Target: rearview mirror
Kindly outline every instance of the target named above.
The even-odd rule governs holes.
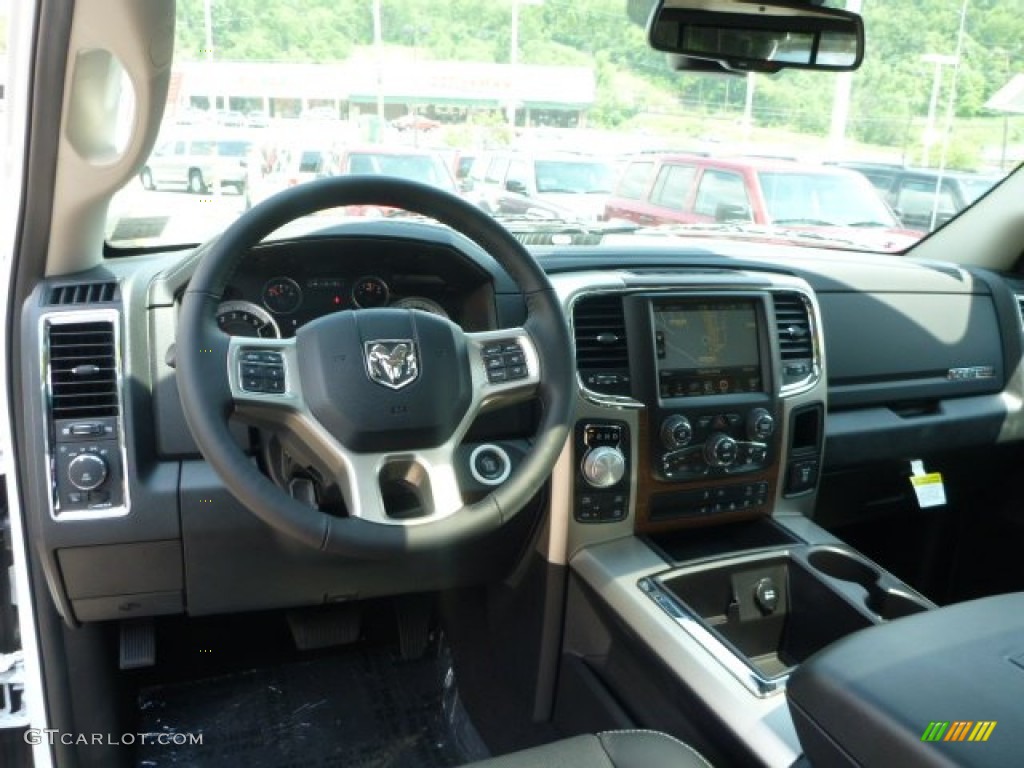
[[[850,71],[859,68],[863,57],[864,35],[862,18],[855,13],[797,2],[750,2],[746,0],[660,0],[651,15],[648,24],[649,44],[656,50],[700,59],[716,61],[732,71],[775,73],[784,68],[795,68],[834,71]]]

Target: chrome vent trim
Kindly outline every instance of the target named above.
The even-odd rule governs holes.
[[[51,520],[66,522],[122,517],[130,513],[130,484],[127,480],[130,476],[126,445],[124,419],[124,391],[121,319],[120,312],[112,307],[51,312],[44,314],[39,319],[37,342],[39,346],[42,396],[43,440],[47,463],[51,472],[49,509]],[[104,362],[98,358],[81,364],[93,366],[98,370],[85,369],[82,376],[96,375],[95,382],[106,382],[89,394],[90,402],[86,403],[84,408],[109,411],[103,418],[116,418],[116,438],[122,476],[123,504],[99,509],[68,510],[58,511],[56,473],[58,464],[56,457],[57,445],[55,433],[57,419],[72,418],[101,418],[96,412],[88,413],[77,409],[72,413],[61,415],[54,412],[55,400],[53,386],[56,375],[60,396],[60,381],[65,362],[71,358],[59,353],[54,361],[50,342],[55,331],[58,338],[69,339],[66,327],[91,330],[104,330],[110,333],[109,346],[102,341],[95,351],[110,350],[113,370],[106,372]],[[112,384],[113,397],[108,397],[107,387]],[[95,394],[100,397],[93,401]]]
[[[820,378],[822,369],[820,332],[814,306],[810,298],[804,292],[787,290],[772,292],[772,302],[775,320],[774,332],[779,351],[781,395],[786,396],[805,391],[815,386]]]
[[[577,366],[580,370],[628,367],[628,352],[622,296],[611,294],[582,297],[574,306],[573,321]]]
[[[583,386],[590,391],[604,395],[625,396],[631,393],[628,346],[622,294],[601,293],[581,296],[573,303],[571,313],[577,373]]]

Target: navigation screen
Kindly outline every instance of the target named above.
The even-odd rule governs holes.
[[[654,307],[655,340],[660,397],[666,398],[761,392],[763,387],[759,355],[756,308],[754,302],[741,300],[716,300],[703,302],[657,303]]]

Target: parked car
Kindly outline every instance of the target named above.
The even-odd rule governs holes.
[[[151,190],[163,187],[185,188],[190,192],[198,194],[207,192],[213,183],[232,188],[240,194],[245,192],[248,176],[248,157],[253,145],[251,139],[242,135],[230,137],[205,130],[194,134],[176,134],[160,141],[139,173],[139,178],[144,188]]]
[[[848,227],[871,228],[907,236],[897,219],[878,193],[862,175],[847,169],[760,157],[725,158],[691,155],[644,155],[633,158],[623,169],[613,196],[607,201],[605,215],[608,220],[627,220],[646,226],[716,222],[734,222],[829,231]]]
[[[907,229],[923,232],[929,232],[944,224],[987,192],[1002,176],[993,174],[982,174],[953,171],[940,172],[935,169],[916,168],[872,163],[842,162],[837,165],[858,171],[868,178],[884,197]]]
[[[289,140],[281,142],[271,142],[255,148],[253,160],[249,165],[246,205],[250,207],[264,200],[277,192],[312,180],[334,175],[337,170],[333,148],[326,142],[308,140],[302,141]]]
[[[338,174],[368,174],[394,176],[435,186],[454,193],[455,185],[450,169],[439,154],[431,150],[408,147],[377,145],[370,145],[362,147],[352,147],[344,149],[339,155],[338,164]]]
[[[606,199],[613,189],[616,175],[614,165],[603,158],[567,153],[490,152],[476,157],[463,186],[465,196],[489,213],[514,216],[527,215],[595,221],[603,218]]]

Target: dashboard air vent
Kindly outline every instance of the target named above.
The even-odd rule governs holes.
[[[630,383],[628,353],[622,297],[617,295],[585,296],[574,305],[573,316],[577,367],[584,385],[593,391],[617,395],[629,395]]]
[[[775,293],[773,299],[776,322],[776,329],[782,363],[783,385],[787,385],[796,383],[811,375],[814,369],[814,348],[810,318],[807,305],[800,293]]]
[[[76,305],[102,303],[113,301],[115,297],[117,285],[115,282],[98,282],[94,283],[71,284],[56,286],[51,290],[49,301],[50,305]]]
[[[52,416],[54,420],[72,418],[99,418],[119,415],[114,324],[108,321],[54,323],[48,327],[49,377]]]
[[[1022,327],[1024,327],[1024,295],[1018,294],[1015,296],[1018,309],[1019,317]]]

